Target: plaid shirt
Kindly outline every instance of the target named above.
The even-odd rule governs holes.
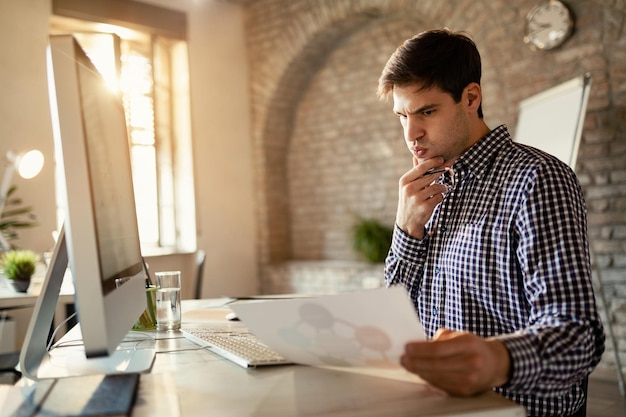
[[[455,187],[436,208],[427,225],[425,238],[421,240],[410,237],[396,226],[385,269],[386,285],[403,285],[408,291],[429,338],[440,328],[472,332],[484,337],[497,336],[508,348],[512,361],[512,373],[508,384],[494,390],[525,406],[532,416],[573,414],[582,404],[584,399],[580,382],[599,362],[604,349],[604,331],[596,308],[591,279],[587,234],[586,209],[582,191],[574,173],[566,164],[539,150],[512,142],[506,126],[499,126],[476,144],[454,163]]]

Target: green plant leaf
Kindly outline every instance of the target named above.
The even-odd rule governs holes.
[[[32,251],[28,250],[11,250],[4,253],[0,259],[0,264],[6,276],[12,280],[29,280],[35,271],[39,259],[39,255]]]
[[[9,188],[6,196],[7,200],[3,210],[0,214],[0,232],[8,242],[15,240],[20,236],[16,230],[34,227],[39,224],[37,215],[33,213],[33,208],[30,206],[19,206],[23,203],[21,199],[14,196],[13,195],[18,188],[14,185]],[[11,249],[15,249],[15,245],[11,245]]]
[[[372,263],[379,263],[384,262],[390,247],[393,233],[393,229],[383,224],[379,221],[375,219],[359,218],[353,228],[353,249],[365,260]]]

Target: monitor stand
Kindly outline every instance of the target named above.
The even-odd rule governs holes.
[[[155,352],[153,348],[133,350],[118,350],[108,356],[92,358],[87,358],[81,341],[80,346],[57,347],[52,351],[48,352],[48,337],[53,321],[61,286],[68,264],[68,256],[65,237],[64,228],[61,228],[40,294],[37,300],[20,355],[20,371],[28,378],[34,380],[86,375],[102,374],[106,375],[144,372],[149,371],[154,360]],[[76,334],[78,341],[82,340],[79,327],[80,323],[66,335]]]

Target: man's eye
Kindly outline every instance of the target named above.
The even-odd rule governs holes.
[[[432,115],[434,112],[434,110],[427,110],[422,112],[423,115],[428,116]]]

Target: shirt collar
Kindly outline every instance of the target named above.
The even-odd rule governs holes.
[[[459,175],[459,181],[468,174],[473,175],[480,178],[483,173],[492,162],[495,157],[504,146],[509,146],[512,141],[506,125],[500,125],[494,129],[488,134],[480,140],[454,162],[453,167],[455,175]]]

